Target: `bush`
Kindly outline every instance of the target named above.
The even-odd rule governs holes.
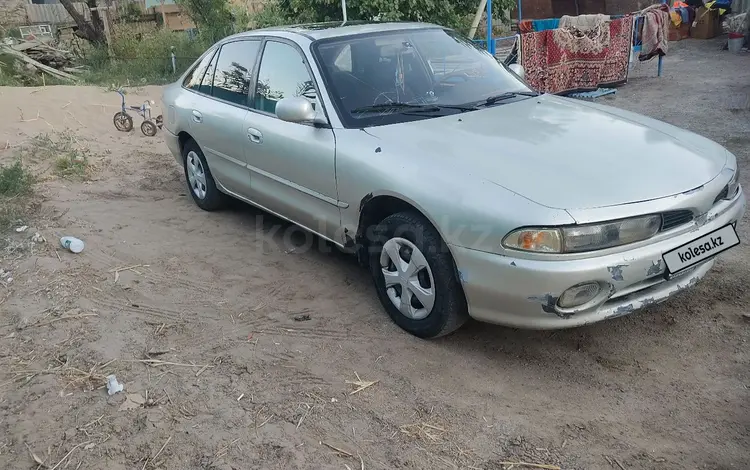
[[[264,5],[259,11],[250,15],[249,22],[251,28],[261,28],[277,26],[293,23],[290,19],[286,17],[278,1],[272,0]]]
[[[0,197],[9,197],[11,198],[26,195],[30,193],[34,182],[34,178],[32,174],[24,168],[20,160],[18,160],[10,166],[0,166]]]
[[[139,4],[134,2],[128,2],[120,6],[118,13],[119,20],[124,23],[131,23],[136,22],[140,19],[143,14],[143,12]]]
[[[158,84],[171,82],[197,59],[212,43],[206,42],[204,36],[190,39],[186,32],[173,32],[163,29],[157,29],[152,25],[148,27],[138,24],[119,25],[116,29],[112,47],[113,58],[109,57],[107,50],[99,48],[88,54],[85,60],[90,69],[83,77],[88,82],[104,84],[118,83],[143,84],[149,83]],[[176,73],[173,73],[171,55],[173,51],[176,57]]]
[[[33,193],[33,186],[35,179],[32,173],[24,167],[19,159],[10,166],[4,166],[0,165],[0,234],[10,227],[20,218],[24,216],[27,208],[27,197]]]
[[[222,38],[244,29],[245,28],[237,28],[236,19],[237,10],[231,8],[228,0],[177,0],[178,4],[186,11],[196,25],[202,36],[212,43],[217,41]]]

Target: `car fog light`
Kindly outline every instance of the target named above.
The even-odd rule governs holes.
[[[596,282],[591,282],[587,283],[583,283],[572,287],[563,292],[563,293],[558,300],[558,306],[565,309],[577,307],[583,305],[597,297],[601,290],[601,286]]]

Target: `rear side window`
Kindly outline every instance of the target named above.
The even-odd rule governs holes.
[[[260,48],[260,40],[246,40],[227,43],[220,50],[213,81],[213,96],[226,101],[246,106],[252,78],[252,73]]]
[[[186,88],[198,91],[211,61],[215,55],[215,51],[212,51],[205,56],[193,69],[186,77],[182,85]]]
[[[209,95],[211,94],[212,84],[216,67],[217,58],[219,57],[217,52],[212,59],[207,68],[204,76],[197,91],[201,93]]]

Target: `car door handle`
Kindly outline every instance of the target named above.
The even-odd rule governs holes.
[[[260,144],[261,142],[262,144],[262,134],[259,130],[252,128],[248,128],[247,133],[248,131],[248,138],[249,138],[251,142]]]
[[[192,120],[197,123],[201,123],[203,120],[202,114],[198,111],[196,110],[192,110]]]

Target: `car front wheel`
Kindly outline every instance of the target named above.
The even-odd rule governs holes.
[[[409,333],[422,338],[433,338],[449,334],[461,327],[468,318],[468,310],[462,288],[457,278],[455,266],[451,254],[435,228],[420,213],[402,212],[387,217],[374,229],[369,246],[369,264],[379,299],[394,322]]]

